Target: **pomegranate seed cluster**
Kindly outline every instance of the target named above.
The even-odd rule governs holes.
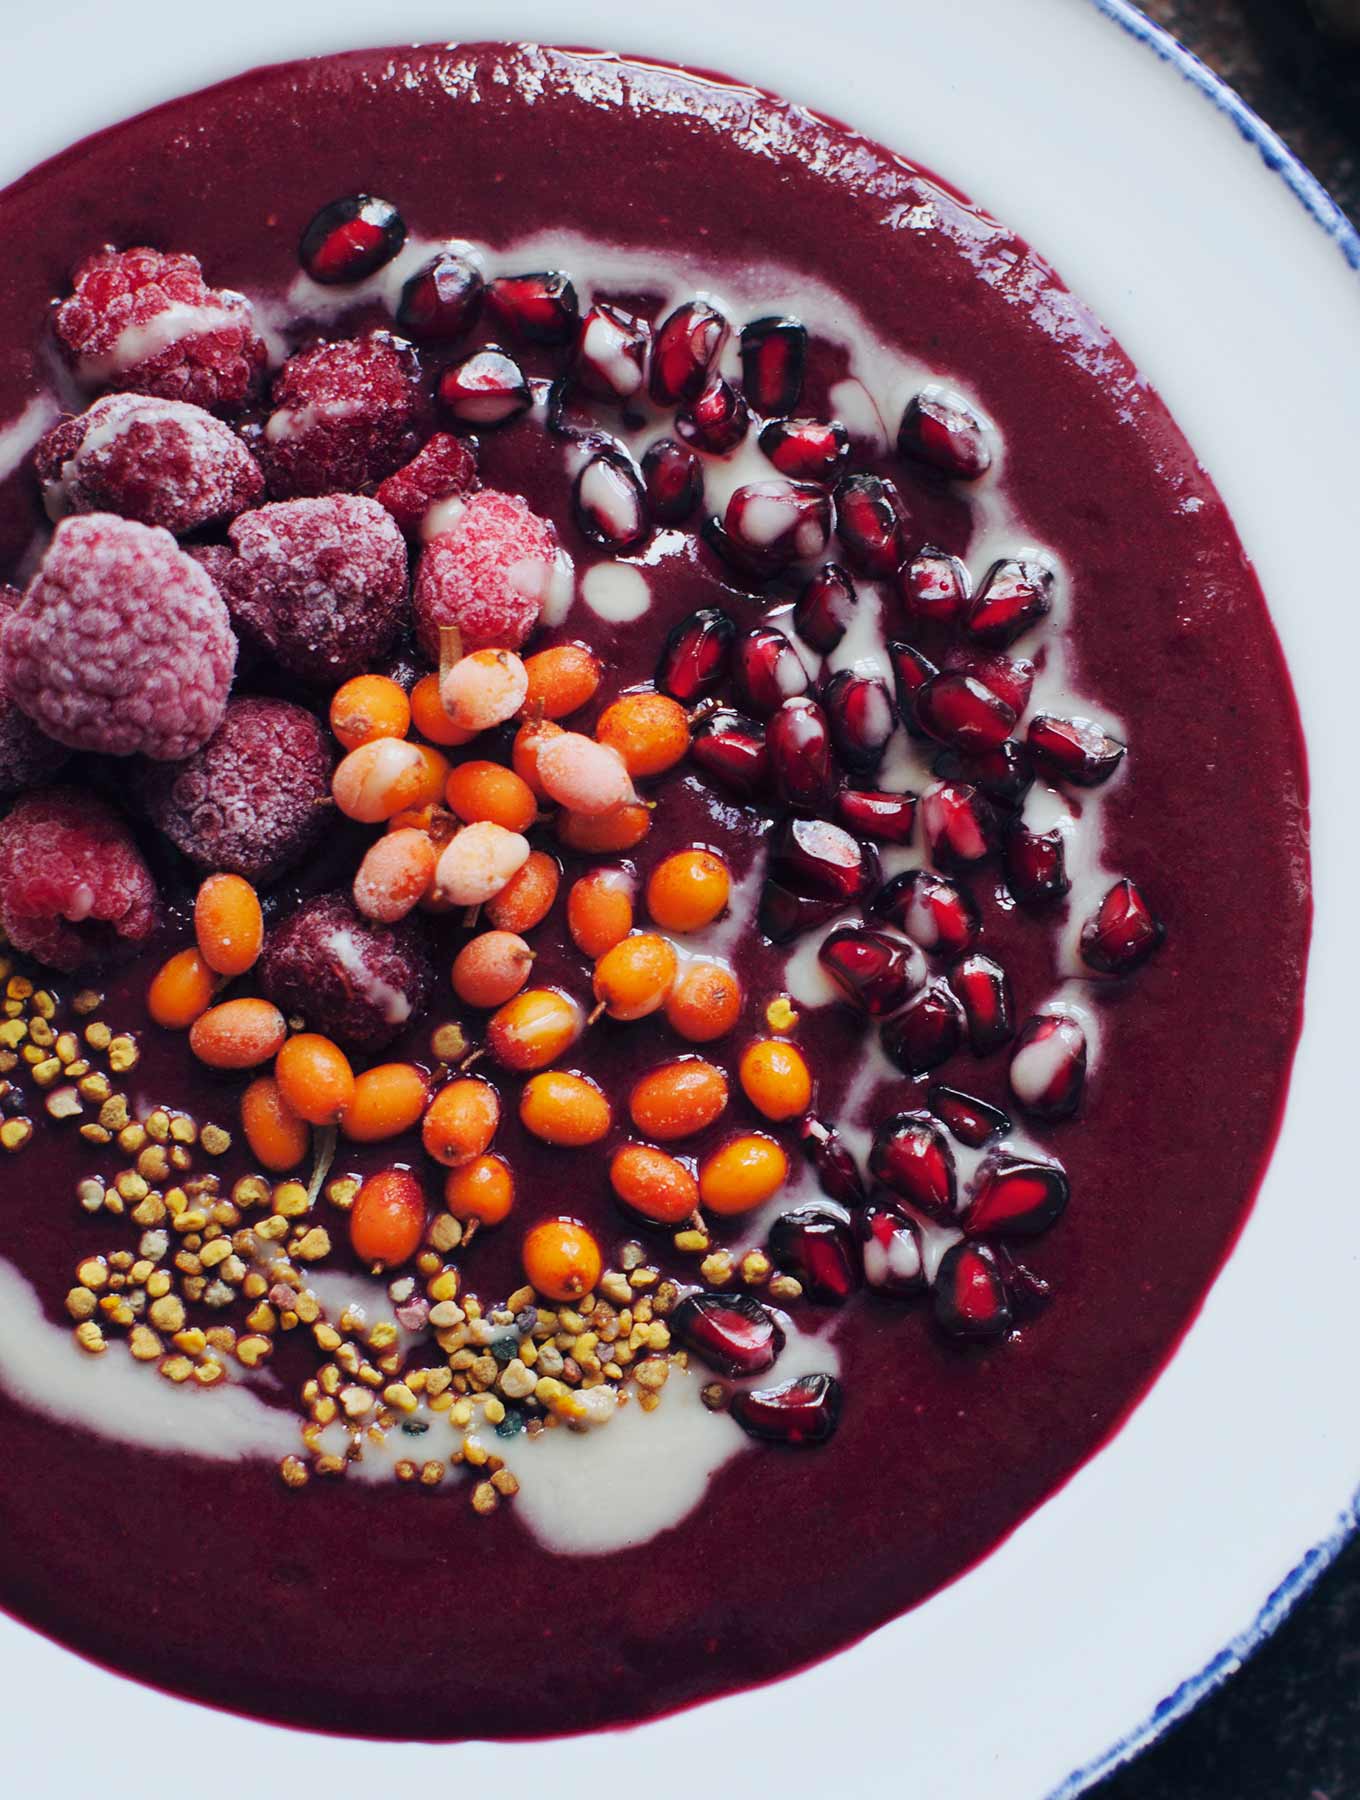
[[[1022,1017],[970,884],[995,870],[1006,902],[1048,932],[1071,911],[1069,977],[1126,977],[1159,946],[1163,930],[1131,878],[1077,891],[1068,860],[1081,810],[1125,766],[1126,744],[1096,721],[1038,705],[1058,576],[1034,553],[998,561],[979,580],[913,527],[911,481],[965,491],[993,469],[992,427],[952,389],[926,386],[905,407],[890,476],[841,420],[811,416],[812,333],[791,316],[733,322],[699,298],[646,318],[599,296],[585,306],[565,272],[484,274],[452,247],[411,268],[387,330],[300,344],[267,386],[248,301],[206,286],[194,259],[137,250],[92,257],[55,315],[58,342],[94,403],[42,440],[36,470],[56,531],[0,631],[0,780],[20,797],[0,828],[0,920],[13,949],[63,972],[98,967],[161,938],[138,1018],[115,1035],[92,988],[33,1014],[27,976],[0,1031],[4,1072],[51,1085],[94,1153],[132,1159],[82,1183],[81,1206],[137,1225],[139,1245],[83,1258],[67,1301],[82,1349],[102,1355],[115,1331],[166,1379],[209,1386],[266,1362],[288,1333],[316,1351],[288,1486],[384,1457],[398,1480],[434,1487],[466,1465],[479,1513],[514,1494],[518,1480],[491,1440],[604,1425],[627,1403],[652,1412],[678,1370],[754,1439],[815,1447],[834,1435],[845,1397],[831,1371],[781,1377],[792,1307],[841,1306],[861,1289],[926,1303],[947,1338],[999,1341],[1045,1304],[1048,1285],[1014,1253],[1067,1206],[1066,1172],[1024,1133],[1078,1112],[1093,1048],[1085,1010],[1060,998]],[[604,563],[679,530],[723,596],[672,626],[649,683],[625,685],[601,647],[563,635],[571,546]],[[840,1006],[859,1013],[900,1101],[870,1129],[824,1116],[816,1026],[796,992],[749,993],[727,953],[744,933],[817,970]],[[355,287],[410,250],[396,206],[358,194],[325,207],[302,233],[302,267],[323,288]],[[176,1034],[187,1067],[212,1071],[231,1123],[201,1126],[169,1100],[141,1120],[88,1054],[119,1044],[124,1073],[144,1034]],[[616,1245],[521,1186],[506,1118],[608,1190],[626,1235]],[[489,435],[516,422],[571,463],[569,509],[557,524],[481,474]],[[744,824],[753,874],[708,843],[652,852],[647,839],[683,783]],[[523,1215],[519,1290],[485,1303],[466,1286],[478,1238]],[[391,1317],[323,1305],[307,1271],[332,1259],[383,1279]],[[666,1054],[618,1087],[590,1052],[650,1019]],[[769,469],[705,513],[705,482],[749,438]],[[1005,1059],[1006,1105],[955,1084],[958,1059]],[[21,1080],[5,1082],[0,1147],[19,1150],[34,1133]],[[80,781],[31,791],[71,750],[128,815]],[[250,1163],[234,1182],[195,1160],[229,1153]],[[1058,802],[1057,825],[1027,804],[1042,792]]]

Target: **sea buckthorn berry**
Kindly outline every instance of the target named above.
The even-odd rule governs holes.
[[[784,1040],[766,1039],[750,1044],[742,1054],[738,1072],[741,1086],[751,1104],[768,1119],[780,1122],[807,1112],[812,1096],[812,1078],[806,1061],[798,1047]]]
[[[415,798],[427,781],[426,765],[419,746],[403,739],[381,738],[369,741],[345,755],[332,776],[332,793],[338,808],[348,817],[364,823],[382,823],[396,813],[419,803]]]
[[[154,1023],[170,1030],[187,1030],[210,1006],[221,980],[196,948],[191,947],[175,953],[161,967],[150,984],[147,995],[147,1010]]]
[[[329,710],[329,721],[332,732],[346,750],[353,750],[362,744],[381,737],[405,738],[411,723],[411,706],[406,694],[397,682],[385,676],[364,673],[345,682],[333,695]]]
[[[501,1006],[523,988],[533,964],[534,953],[522,937],[508,931],[495,930],[481,933],[463,946],[453,964],[451,978],[454,989],[460,999],[469,1006],[489,1009]]]
[[[341,1122],[342,1134],[352,1142],[381,1141],[412,1129],[420,1122],[428,1101],[428,1080],[423,1070],[411,1063],[394,1062],[372,1066],[355,1077],[353,1096]]]
[[[503,1158],[494,1154],[483,1154],[448,1172],[445,1183],[444,1198],[446,1208],[453,1217],[465,1222],[474,1220],[485,1226],[500,1224],[509,1213],[514,1203],[515,1186],[512,1171]]]
[[[434,892],[438,898],[455,906],[470,907],[482,904],[497,895],[529,858],[530,846],[523,836],[490,822],[479,822],[464,827],[440,852],[436,868]]]
[[[628,936],[632,929],[634,914],[634,877],[629,870],[616,867],[600,867],[578,878],[568,892],[567,921],[572,940],[583,954],[595,961]]]
[[[353,897],[356,908],[368,918],[390,924],[404,918],[426,894],[434,879],[437,857],[434,845],[424,829],[400,828],[376,840],[366,852],[353,881]]]
[[[730,875],[726,864],[720,856],[706,849],[692,848],[669,855],[654,869],[647,883],[646,897],[648,909],[654,922],[664,929],[685,933],[699,930],[714,921],[727,907],[730,891]]]
[[[779,1190],[787,1178],[788,1164],[786,1153],[775,1140],[762,1133],[750,1133],[733,1139],[706,1158],[699,1170],[700,1200],[705,1209],[721,1217],[742,1214],[766,1202]]]
[[[416,748],[423,764],[420,773],[412,778],[412,793],[406,805],[413,810],[439,805],[444,799],[451,766],[449,761],[436,747],[420,743]]]
[[[658,1224],[677,1225],[689,1218],[699,1207],[699,1188],[696,1178],[682,1162],[657,1148],[636,1143],[622,1145],[614,1154],[610,1166],[610,1181],[615,1193],[624,1204],[643,1217]]]
[[[255,1067],[275,1056],[286,1037],[286,1020],[277,1007],[259,998],[240,998],[223,1002],[202,1013],[191,1025],[189,1043],[194,1055],[208,1066],[223,1069],[241,1069]]]
[[[449,747],[456,747],[470,742],[477,734],[454,723],[445,710],[440,697],[438,673],[430,673],[420,678],[411,691],[409,703],[412,723],[419,734],[433,744]]]
[[[602,815],[594,816],[564,810],[557,815],[556,830],[560,841],[569,849],[585,854],[619,854],[633,849],[642,842],[651,828],[652,816],[650,807],[640,802],[631,802]]]
[[[555,858],[543,851],[535,850],[501,891],[486,903],[485,912],[490,923],[497,928],[522,934],[536,927],[546,918],[556,898],[561,877],[560,868]]]
[[[633,1086],[629,1101],[632,1118],[639,1131],[663,1142],[695,1134],[713,1123],[724,1112],[728,1097],[727,1078],[721,1069],[701,1058],[692,1057],[673,1060],[650,1071]]]
[[[558,1059],[580,1036],[585,1022],[583,1010],[575,1000],[555,989],[541,988],[528,990],[514,997],[494,1014],[487,1027],[487,1042],[494,1057],[503,1067],[520,1073],[542,1069]]]
[[[299,1117],[318,1127],[333,1126],[340,1122],[353,1100],[356,1082],[350,1062],[343,1051],[330,1039],[319,1033],[303,1032],[288,1038],[278,1052],[275,1065],[275,1077],[283,1099]]]
[[[527,689],[527,678],[523,661],[509,649],[481,649],[461,658],[440,676],[439,697],[444,710],[454,725],[475,733],[489,729],[513,717],[522,707]]]
[[[456,765],[449,773],[445,790],[448,805],[458,817],[467,823],[490,821],[510,831],[524,832],[533,821],[538,811],[538,801],[527,783],[511,769],[492,761],[473,760]]]
[[[525,1236],[521,1254],[526,1278],[539,1293],[551,1300],[564,1303],[578,1299],[594,1288],[603,1269],[600,1247],[589,1231],[577,1221],[563,1218],[543,1222]]]
[[[599,742],[610,746],[620,755],[631,777],[641,779],[656,776],[675,766],[689,750],[690,728],[686,710],[675,700],[664,694],[649,691],[623,695],[607,708],[597,724],[596,735]]]
[[[547,798],[538,772],[537,760],[540,750],[550,739],[564,735],[562,727],[546,719],[525,722],[517,732],[512,748],[511,760],[514,771],[521,777],[540,800]]]
[[[440,1089],[426,1110],[422,1124],[422,1140],[427,1153],[440,1163],[454,1167],[468,1162],[487,1151],[499,1123],[500,1107],[497,1091],[487,1082],[477,1077],[458,1077]]]
[[[632,782],[623,760],[614,749],[580,733],[564,732],[545,740],[538,749],[536,761],[537,777],[547,797],[575,814],[592,817],[610,813],[635,799]]]
[[[593,979],[594,995],[613,1019],[627,1022],[647,1016],[661,1007],[676,977],[678,962],[675,950],[667,940],[654,933],[637,933],[626,938],[603,955],[596,964]]]
[[[304,1160],[310,1147],[311,1136],[308,1124],[298,1116],[282,1097],[276,1080],[271,1076],[262,1076],[251,1082],[241,1097],[241,1122],[252,1156],[271,1173],[283,1173],[296,1167]]]
[[[607,1135],[612,1123],[612,1111],[609,1101],[595,1082],[583,1076],[558,1070],[547,1070],[533,1076],[525,1085],[520,1100],[520,1119],[527,1130],[547,1143],[564,1147],[581,1147],[595,1143]]]
[[[735,975],[723,965],[711,962],[698,962],[685,966],[664,1001],[666,1018],[672,1029],[688,1042],[701,1043],[712,1042],[730,1032],[738,1022],[743,1002],[741,986]]]
[[[365,1264],[387,1268],[398,1266],[415,1255],[423,1241],[427,1212],[426,1196],[418,1179],[410,1169],[394,1168],[375,1173],[361,1184],[349,1213],[350,1240],[355,1253]]]
[[[524,711],[529,715],[558,721],[583,707],[595,696],[602,678],[601,663],[591,650],[580,644],[561,644],[538,652],[524,660],[528,681]]]
[[[264,932],[263,915],[258,895],[248,881],[235,874],[213,874],[201,884],[195,900],[194,923],[199,952],[211,970],[225,977],[239,976],[251,968],[261,952]]]

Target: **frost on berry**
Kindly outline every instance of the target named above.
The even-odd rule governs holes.
[[[257,971],[263,992],[287,1014],[302,1014],[308,1026],[359,1050],[375,1050],[391,1042],[428,1004],[434,985],[434,967],[423,921],[411,917],[387,926],[364,918],[345,894],[326,894],[309,901],[271,930]]]
[[[69,758],[69,750],[44,734],[13,700],[0,677],[0,800],[10,798],[25,789],[51,780]],[[23,595],[16,589],[0,582],[0,630],[4,620],[20,603]]]
[[[256,446],[272,495],[283,498],[357,490],[382,481],[409,460],[417,450],[418,368],[412,348],[386,332],[372,332],[362,337],[318,344],[292,356],[274,379],[271,411]]]
[[[195,257],[139,248],[124,251],[104,250],[86,259],[76,271],[73,294],[55,309],[54,328],[60,349],[82,386],[96,390],[114,389],[186,402],[225,414],[240,410],[256,389],[265,363],[265,346],[256,333],[250,303],[239,293],[208,288]]]
[[[61,522],[19,607],[5,622],[0,644],[0,678],[18,705],[48,735],[70,748],[121,756],[139,753],[156,760],[177,761],[206,744],[222,720],[236,663],[237,646],[225,605],[206,570],[182,552],[169,532],[106,514],[89,514]]]
[[[441,431],[430,438],[413,460],[381,483],[374,496],[391,515],[407,537],[418,539],[430,507],[469,492],[476,484],[476,461],[465,440]]]
[[[271,504],[240,516],[228,530],[235,560],[213,565],[234,622],[250,640],[289,673],[307,682],[333,686],[366,669],[394,643],[406,615],[408,578],[405,542],[389,514],[372,498],[337,494]]]
[[[149,937],[158,923],[159,909],[155,883],[124,822],[109,806],[84,790],[57,787],[33,791],[20,799],[0,825],[0,922],[13,946],[64,972],[129,953]]]
[[[488,488],[471,495],[456,518],[426,544],[418,567],[413,599],[420,646],[433,661],[439,657],[439,629],[451,625],[459,628],[465,653],[484,648],[519,649],[534,629],[556,573],[558,548],[553,529],[518,497]]]
[[[255,503],[263,490],[262,472],[240,439],[220,420],[199,406],[142,395],[120,393],[104,396],[78,417],[61,420],[38,444],[35,464],[48,514],[55,520],[71,514],[111,512],[147,525],[162,526],[178,536],[229,519]]]
[[[140,796],[149,820],[203,871],[235,873],[257,883],[276,877],[318,843],[330,815],[330,781],[334,760],[330,736],[316,717],[302,707],[279,699],[244,697],[231,700],[220,729],[203,749],[183,763],[148,767],[141,775]]]

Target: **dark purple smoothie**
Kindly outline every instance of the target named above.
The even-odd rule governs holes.
[[[177,1694],[300,1727],[398,1737],[533,1736],[628,1722],[791,1671],[846,1644],[921,1600],[988,1552],[1107,1439],[1174,1349],[1245,1219],[1273,1140],[1297,1032],[1309,925],[1306,775],[1294,700],[1259,587],[1220,499],[1156,395],[1043,261],[1011,233],[884,149],[751,90],[606,57],[497,47],[361,53],[255,72],[81,143],[0,195],[0,421],[16,417],[51,381],[48,309],[84,256],[104,244],[192,251],[212,284],[278,300],[296,278],[299,232],[328,200],[359,190],[392,198],[417,236],[501,245],[558,230],[619,250],[667,246],[722,269],[773,262],[854,298],[882,345],[966,385],[1000,432],[1008,504],[1062,564],[1071,601],[1063,627],[1081,692],[1127,728],[1130,764],[1105,801],[1103,862],[1134,875],[1166,928],[1166,943],[1133,980],[1098,983],[1101,1050],[1077,1118],[1027,1129],[1066,1168],[1074,1198],[1060,1225],[1022,1251],[1053,1297],[1002,1341],[962,1346],[933,1329],[927,1306],[856,1294],[835,1326],[845,1407],[833,1442],[815,1451],[755,1446],[723,1465],[695,1510],[651,1541],[596,1557],[548,1552],[509,1506],[475,1517],[459,1481],[431,1490],[341,1480],[287,1492],[266,1460],[223,1462],[135,1448],[40,1416],[0,1391],[7,1455],[0,1491],[0,1603],[70,1647]],[[118,1163],[45,1124],[5,1170],[4,1247],[58,1323],[77,1261],[110,1241],[109,1223],[81,1215],[75,1184]],[[638,1231],[612,1200],[605,1171],[616,1136],[564,1159],[517,1124],[509,1078],[499,1150],[516,1169],[516,1218],[477,1235],[460,1261],[464,1290],[494,1299],[519,1286],[522,1228],[566,1208],[610,1246]],[[577,607],[532,646],[588,637],[609,671],[600,699],[652,679],[666,631],[698,607],[721,607],[745,626],[795,588],[751,592],[695,537],[648,568],[652,606],[637,623],[611,624]],[[166,867],[172,920],[151,950],[101,987],[101,1018],[139,1035],[138,1095],[233,1125],[240,1081],[207,1072],[144,1017],[145,984],[167,954],[189,941],[187,871]],[[633,859],[644,873],[669,850],[700,841],[722,851],[739,880],[771,828],[768,814],[719,792],[685,764],[650,789],[656,824]],[[580,533],[560,451],[530,415],[479,438],[479,476],[552,520],[580,575],[607,558]],[[1054,991],[1053,949],[987,863],[966,878],[1022,1020]],[[967,559],[978,528],[963,490],[881,455],[865,463],[900,483],[913,538]],[[576,1059],[613,1096],[678,1046],[658,1016],[628,1026],[602,1021]],[[835,1120],[857,1067],[865,1024],[844,1005],[803,1017],[823,1117]],[[782,984],[784,955],[751,928],[730,952],[748,1007],[734,1038],[707,1051],[730,1068]],[[0,484],[0,579],[22,583],[46,521],[29,468]],[[473,1041],[480,1029],[446,984],[461,925],[437,919],[441,988],[428,1015],[384,1056],[429,1059],[431,1025],[459,1018]],[[562,924],[567,881],[536,941],[535,978],[586,995],[591,973]],[[931,1077],[1007,1106],[1006,1059],[962,1050]],[[845,346],[815,341],[800,412],[826,417],[848,368]],[[422,1158],[414,1138],[360,1149],[341,1143],[336,1174]],[[342,832],[304,877],[312,891],[346,882],[355,857]],[[927,1081],[905,1077],[874,1095],[869,1119],[924,1105]],[[281,1406],[311,1370],[301,1346],[284,1346],[275,1361]],[[734,1086],[733,1115],[684,1148],[700,1156],[737,1123],[760,1124]],[[217,1168],[225,1185],[255,1167],[239,1137]],[[120,766],[92,761],[84,774],[117,794]],[[665,1231],[649,1246],[669,1273],[675,1263]],[[335,1263],[355,1266],[334,1214]],[[386,322],[371,305],[336,328]]]

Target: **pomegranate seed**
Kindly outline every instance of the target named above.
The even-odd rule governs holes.
[[[964,759],[960,769],[964,777],[1004,809],[1018,810],[1035,779],[1033,762],[1026,747],[1012,739],[1007,739],[994,748]]]
[[[662,407],[697,398],[707,385],[709,373],[729,333],[728,321],[707,302],[694,299],[676,308],[658,329],[652,353],[649,387],[652,400]]]
[[[986,654],[955,649],[944,659],[944,666],[950,670],[971,676],[989,690],[1009,707],[1017,718],[1023,714],[1028,704],[1035,676],[1035,665],[1027,659],[1010,657],[1001,653]]]
[[[403,284],[396,314],[397,323],[406,334],[420,342],[451,343],[466,334],[475,323],[481,309],[484,287],[482,274],[465,258],[446,251],[435,258]]]
[[[927,973],[924,955],[911,940],[885,930],[847,925],[830,932],[819,951],[819,961],[847,1000],[865,1014],[876,1018],[888,1016],[902,1008],[926,983]]]
[[[758,929],[770,942],[782,944],[825,924],[842,908],[843,902],[801,895],[778,881],[767,879],[763,886],[757,916]]]
[[[1061,719],[1041,714],[1030,722],[1027,733],[1027,746],[1039,763],[1067,781],[1082,787],[1100,786],[1111,777],[1126,755],[1125,745],[1105,732],[1096,722],[1085,718]]]
[[[965,628],[973,642],[994,648],[1004,648],[1044,617],[1050,609],[1054,577],[1051,569],[1038,562],[1012,559],[998,562],[989,571],[968,609]]]
[[[759,435],[759,448],[781,474],[799,481],[830,483],[835,480],[849,456],[849,434],[841,422],[809,419],[775,418],[765,424]]]
[[[766,739],[771,777],[775,794],[785,805],[816,812],[828,803],[832,791],[830,734],[825,713],[817,703],[807,697],[785,701],[768,723]]]
[[[766,417],[789,414],[797,404],[802,392],[808,340],[807,329],[794,318],[770,316],[751,321],[741,331],[741,352],[743,390],[751,406]]]
[[[814,573],[804,586],[794,609],[794,623],[799,636],[813,649],[823,655],[829,655],[841,642],[854,616],[858,597],[848,573],[838,565],[829,563]]]
[[[449,417],[460,423],[489,427],[504,423],[518,416],[531,406],[532,398],[528,383],[520,366],[509,355],[493,346],[475,352],[466,358],[445,368],[439,377],[437,395],[440,406]]]
[[[651,329],[647,321],[605,302],[597,301],[579,323],[572,370],[581,387],[595,398],[607,401],[625,402],[637,396],[642,389],[646,362],[651,340]]]
[[[920,1231],[915,1222],[886,1207],[873,1205],[861,1213],[857,1220],[865,1282],[874,1291],[898,1298],[912,1297],[924,1292],[927,1286]]]
[[[744,396],[721,376],[714,376],[685,410],[676,416],[675,427],[677,434],[685,443],[714,455],[725,455],[741,443],[749,431],[750,417]]]
[[[965,752],[981,752],[993,749],[1005,741],[1015,721],[1015,712],[1004,700],[971,675],[943,671],[924,682],[915,695],[915,717],[923,729],[940,742]]]
[[[954,1157],[942,1129],[928,1114],[900,1112],[883,1121],[875,1131],[869,1157],[869,1170],[872,1177],[927,1217],[943,1224],[954,1221],[957,1193]]]
[[[894,678],[899,713],[909,733],[919,738],[926,735],[916,716],[916,697],[927,682],[938,674],[937,666],[913,646],[903,642],[892,642],[887,645],[889,660]]]
[[[971,1050],[976,1056],[985,1056],[1014,1036],[1013,1001],[1010,984],[1004,969],[992,959],[980,953],[973,953],[961,960],[951,972],[951,985],[963,1007]]]
[[[1069,892],[1072,883],[1066,872],[1066,849],[1065,834],[1056,828],[1043,833],[1031,832],[1017,820],[1007,832],[1003,840],[1002,852],[1007,885],[1013,897],[1022,904],[1041,904],[1059,899]]]
[[[1034,1236],[1050,1227],[1066,1208],[1070,1186],[1064,1171],[1057,1163],[1001,1156],[984,1171],[965,1218],[965,1228],[971,1235]]]
[[[716,608],[705,608],[690,614],[671,629],[666,639],[657,669],[656,684],[659,690],[686,706],[691,706],[721,681],[726,674],[736,633],[736,626],[727,614]]]
[[[878,863],[875,853],[833,823],[820,819],[795,818],[786,820],[773,839],[770,852],[770,872],[774,879],[794,891],[812,898],[834,900],[842,906],[864,895],[877,879]]]
[[[1003,1110],[952,1087],[934,1082],[929,1088],[927,1097],[930,1110],[941,1119],[955,1140],[970,1148],[981,1148],[993,1139],[1008,1134],[1012,1128],[1012,1120]]]
[[[945,388],[931,384],[908,402],[900,425],[897,442],[898,454],[907,460],[933,468],[954,479],[972,481],[984,474],[991,466],[992,454],[982,419],[965,401]]]
[[[1012,1313],[1002,1273],[995,1256],[988,1246],[963,1240],[951,1246],[940,1261],[933,1290],[935,1318],[948,1335],[970,1340],[985,1339],[1002,1335],[1011,1328]]]
[[[1076,1018],[1066,1014],[1050,1013],[1032,1016],[1022,1028],[1010,1060],[1009,1079],[1013,1095],[1030,1114],[1049,1119],[1061,1119],[1073,1115],[1080,1103],[1087,1069],[1088,1051],[1085,1030]]]
[[[926,546],[898,571],[896,586],[910,619],[949,626],[961,617],[972,593],[971,581],[966,568],[959,559],[933,546]]]
[[[894,574],[905,554],[904,531],[907,514],[899,492],[890,481],[874,475],[861,473],[844,476],[835,489],[837,532],[851,568],[870,577]]]
[[[540,345],[561,346],[571,342],[577,334],[580,316],[577,292],[569,276],[563,271],[545,271],[496,278],[485,291],[488,304],[500,322],[516,336],[526,342]]]
[[[898,722],[897,712],[885,683],[876,676],[860,673],[853,669],[843,669],[832,676],[823,689],[823,701],[835,749],[842,764],[855,774],[870,772],[880,764]]]
[[[1011,1304],[1013,1316],[1017,1321],[1036,1317],[1046,1309],[1052,1298],[1052,1289],[1049,1283],[1026,1265],[1018,1261],[1008,1245],[1000,1244],[993,1248]]]
[[[709,715],[698,724],[691,739],[691,758],[700,768],[742,799],[749,798],[765,788],[769,774],[769,758],[766,744],[757,725],[732,710],[724,709]]]
[[[953,958],[970,949],[981,929],[981,917],[970,895],[950,879],[919,868],[897,875],[885,886],[873,902],[872,911],[898,927],[925,951]]]
[[[803,1447],[825,1444],[836,1432],[842,1404],[842,1389],[835,1377],[821,1372],[800,1376],[773,1388],[740,1391],[733,1396],[729,1409],[734,1419],[750,1435],[764,1441]]]
[[[650,528],[642,479],[631,459],[621,451],[601,451],[591,457],[578,472],[572,491],[574,513],[579,528],[590,542],[617,553],[636,547],[647,537]]]
[[[672,526],[682,524],[696,512],[702,503],[704,488],[702,463],[694,451],[671,438],[662,438],[653,443],[644,454],[642,469],[651,513],[658,523]]]
[[[299,259],[308,276],[321,285],[341,285],[360,281],[391,261],[401,249],[406,239],[406,226],[399,212],[390,202],[370,195],[359,194],[343,197],[322,208],[307,225],[299,244]]]
[[[934,784],[922,795],[921,806],[925,834],[935,860],[946,866],[968,866],[985,860],[995,850],[997,841],[996,822],[989,802],[973,784],[943,781]]]
[[[549,388],[545,413],[545,426],[550,435],[568,440],[587,448],[617,448],[618,440],[602,430],[597,419],[570,378],[565,376],[553,381]]]
[[[860,1251],[847,1215],[821,1205],[811,1205],[780,1215],[771,1226],[767,1242],[768,1254],[781,1269],[798,1277],[809,1300],[836,1305],[844,1301],[861,1283]]]
[[[813,1115],[807,1115],[799,1127],[800,1142],[824,1192],[832,1199],[847,1207],[854,1208],[863,1204],[866,1198],[864,1181],[854,1157],[835,1129]]]
[[[881,1040],[884,1051],[897,1067],[914,1076],[925,1074],[948,1060],[959,1047],[963,1029],[962,1009],[946,981],[936,979],[903,1010],[881,1027]]]
[[[787,636],[776,627],[761,625],[752,628],[736,641],[733,654],[733,675],[738,698],[749,712],[766,718],[787,700],[805,695],[810,684],[803,663]]]
[[[1081,932],[1081,955],[1088,966],[1105,973],[1126,974],[1138,966],[1158,948],[1165,936],[1165,928],[1152,914],[1136,885],[1127,877],[1114,884],[1105,894],[1095,915],[1086,922]]]
[[[698,1355],[708,1366],[731,1378],[759,1375],[773,1365],[784,1345],[784,1333],[771,1312],[753,1297],[742,1293],[728,1295],[709,1292],[688,1295],[672,1312],[669,1322],[672,1333],[684,1347]]]
[[[724,515],[723,529],[752,569],[773,574],[795,559],[812,560],[824,552],[830,534],[831,510],[826,494],[813,486],[772,479],[739,487],[731,495]]]
[[[834,808],[837,823],[856,835],[899,846],[909,843],[913,837],[917,800],[914,794],[843,788],[835,795]]]

